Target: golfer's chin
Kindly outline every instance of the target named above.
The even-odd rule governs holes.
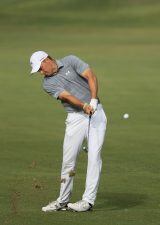
[[[47,77],[53,76],[55,74],[51,73],[45,73],[44,75]]]

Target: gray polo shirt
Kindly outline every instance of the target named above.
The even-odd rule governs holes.
[[[52,76],[48,77],[44,77],[43,83],[43,87],[46,92],[57,99],[61,92],[65,90],[69,92],[69,93],[77,98],[83,102],[85,102],[89,103],[91,99],[90,91],[88,83],[88,81],[83,77],[81,75],[88,67],[89,69],[89,65],[77,57],[73,55],[69,55],[59,60],[56,60],[58,67],[58,72]],[[75,112],[82,111],[82,109],[74,106],[66,102],[62,101],[61,102],[63,105],[67,112]]]

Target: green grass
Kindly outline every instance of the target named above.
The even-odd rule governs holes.
[[[0,81],[0,174],[0,220],[2,225],[63,225],[79,224],[92,225],[158,225],[160,220],[160,184],[159,173],[160,169],[159,136],[160,131],[159,104],[160,43],[159,16],[160,6],[158,1],[124,1],[120,4],[116,1],[102,1],[102,5],[97,5],[97,1],[92,1],[92,8],[87,4],[85,9],[80,0],[74,1],[6,1],[0,2],[0,37],[1,49],[0,60],[1,64]],[[64,122],[66,115],[61,105],[44,93],[41,87],[41,76],[29,76],[30,69],[29,58],[32,52],[39,49],[43,49],[57,58],[70,54],[75,54],[88,62],[96,73],[99,81],[99,95],[108,117],[108,130],[102,154],[103,158],[103,167],[100,186],[96,203],[92,213],[83,213],[59,212],[48,214],[41,213],[41,207],[58,196],[62,155],[62,145],[65,127]],[[79,157],[72,201],[79,200],[84,190],[86,167],[86,154],[81,152]],[[129,113],[131,117],[127,120],[121,119],[124,113]]]

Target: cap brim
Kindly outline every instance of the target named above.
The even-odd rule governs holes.
[[[41,63],[38,65],[36,65],[32,68],[31,73],[32,74],[38,72],[38,71],[40,68]]]

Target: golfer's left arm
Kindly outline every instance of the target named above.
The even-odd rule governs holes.
[[[91,96],[91,100],[90,104],[94,110],[94,112],[97,108],[98,102],[97,96],[98,92],[98,82],[96,76],[90,68],[86,69],[81,75],[86,79],[87,79],[90,90]]]

